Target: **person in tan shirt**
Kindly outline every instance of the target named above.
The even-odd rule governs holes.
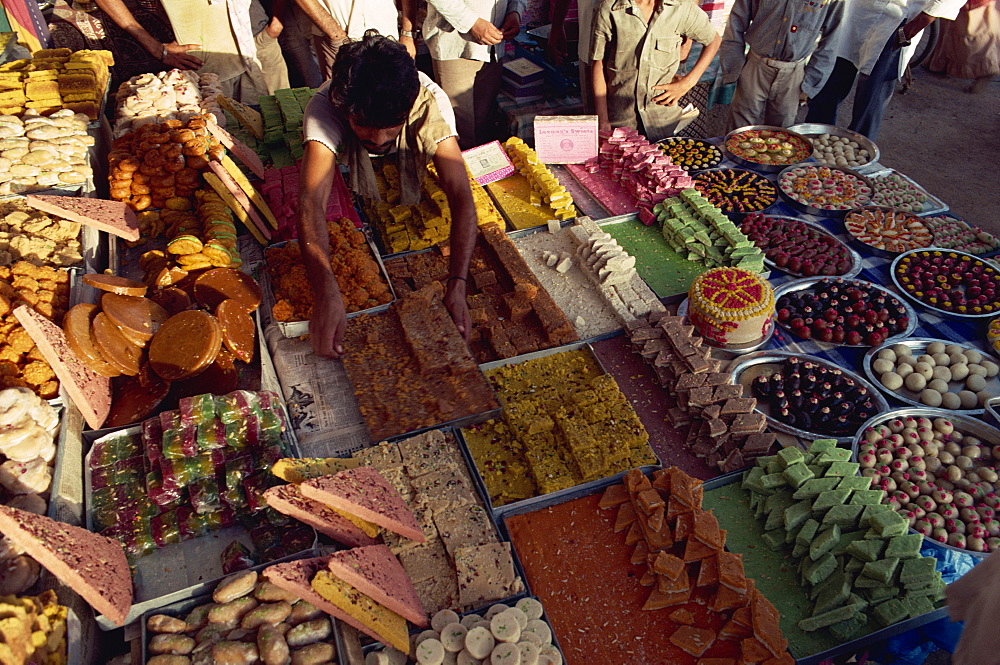
[[[605,130],[620,126],[634,127],[653,142],[672,135],[681,118],[682,110],[676,102],[696,84],[718,51],[721,40],[704,11],[694,3],[683,0],[603,0],[595,11],[590,56],[594,101],[600,127]],[[676,76],[680,64],[682,41],[686,37],[705,45],[692,70],[683,76]]]

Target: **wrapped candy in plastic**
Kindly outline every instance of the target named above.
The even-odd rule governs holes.
[[[279,446],[270,446],[255,451],[254,457],[257,468],[261,468],[265,469],[269,468],[278,460],[287,456],[284,449]]]
[[[261,407],[264,412],[272,412],[277,418],[282,431],[286,431],[288,427],[285,411],[282,399],[276,393],[269,391],[263,391],[259,393],[259,399]]]
[[[178,403],[182,423],[186,426],[197,426],[214,419],[216,415],[216,406],[215,397],[211,394],[203,394],[201,395],[181,398]]]
[[[117,495],[116,491],[114,487],[104,487],[92,492],[91,497],[91,512],[94,531],[101,531],[114,525],[117,523],[116,511]]]
[[[253,567],[256,563],[249,549],[242,543],[237,540],[235,540],[227,546],[221,555],[221,561],[223,572],[226,575]]]
[[[145,453],[151,464],[156,465],[163,456],[162,449],[162,428],[159,417],[146,419],[142,424],[142,440]]]
[[[241,508],[247,506],[247,499],[243,487],[243,481],[246,475],[250,473],[253,467],[251,457],[247,455],[227,460],[225,467],[225,487],[222,497],[223,501],[232,508]]]
[[[217,413],[224,423],[229,424],[237,422],[248,415],[253,414],[259,418],[261,411],[260,402],[257,393],[244,390],[238,390],[216,398]]]
[[[117,445],[117,455],[119,459],[129,459],[143,454],[144,450],[143,451],[141,432],[137,430],[126,434],[124,433],[118,436]]]
[[[117,437],[112,436],[108,436],[94,442],[91,449],[89,465],[91,469],[96,469],[108,466],[121,459],[118,455],[117,444]]]
[[[183,509],[179,509],[166,512],[155,517],[150,520],[150,525],[153,539],[158,547],[163,547],[181,542],[181,536],[178,513]]]
[[[257,512],[262,510],[268,506],[263,496],[264,492],[275,483],[276,479],[268,471],[257,471],[245,477],[243,483],[244,488],[247,500],[247,507],[253,512]]]
[[[191,500],[191,504],[197,514],[201,514],[215,512],[222,508],[219,489],[216,478],[213,474],[213,476],[196,479],[189,487]]]
[[[241,420],[240,422],[224,424],[224,433],[226,446],[233,449],[240,450],[247,446],[244,424]]]
[[[315,539],[314,531],[306,527],[300,526],[289,529],[283,529],[279,541],[262,551],[262,561],[273,561],[287,557],[312,547]]]
[[[115,485],[116,467],[112,464],[109,465],[91,469],[91,488],[93,492]]]
[[[282,445],[281,435],[282,431],[281,421],[275,411],[268,410],[263,412],[260,423],[259,445],[265,446],[278,445]]]
[[[223,448],[226,444],[225,431],[225,426],[222,421],[216,418],[212,418],[211,420],[200,423],[197,427],[197,432],[196,436],[198,449],[202,452],[219,449]]]
[[[264,552],[280,544],[282,537],[287,530],[280,527],[276,527],[266,522],[250,530],[250,536],[256,552]]]
[[[275,526],[282,527],[288,526],[292,524],[292,519],[288,516],[276,510],[269,506],[267,506],[263,512],[268,522],[269,523]]]
[[[114,465],[115,472],[114,483],[125,488],[127,496],[134,496],[139,492],[141,484],[143,483],[146,471],[144,461],[144,456],[139,456],[117,462]]]
[[[159,417],[162,434],[161,448],[163,456],[169,459],[178,459],[185,457],[183,446],[180,429],[181,429],[180,414],[178,410],[162,412]]]
[[[165,507],[177,502],[180,498],[182,493],[180,488],[175,485],[164,486],[162,476],[159,469],[155,469],[146,474],[146,493],[152,502],[161,507]]]
[[[125,524],[138,520],[150,520],[162,512],[159,506],[152,501],[146,496],[140,496],[118,506],[116,513],[118,522]]]

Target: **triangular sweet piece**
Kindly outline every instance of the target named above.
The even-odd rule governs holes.
[[[670,530],[665,525],[664,528],[658,531],[648,530],[646,533],[646,538],[650,551],[659,551],[671,547],[674,543]]]
[[[667,495],[670,495],[671,475],[667,469],[660,469],[653,472],[652,477],[653,477],[652,486],[656,489]]]
[[[665,528],[665,509],[661,507],[653,511],[648,517],[646,521],[646,526],[649,531],[659,531]]]
[[[748,580],[748,594],[751,598],[751,609],[753,620],[753,627],[754,635],[762,642],[773,655],[777,656],[787,649],[787,640],[783,638],[779,623],[780,615],[771,603],[765,598],[763,594],[753,589],[752,580]]]
[[[666,518],[669,523],[674,523],[677,518],[681,515],[690,513],[694,510],[684,504],[678,499],[671,495],[668,500],[667,505]]]
[[[663,499],[657,491],[653,489],[649,489],[641,492],[636,495],[635,503],[642,514],[647,515],[651,514],[654,510],[665,507],[665,503]]]
[[[687,542],[684,553],[684,561],[689,563],[709,557],[717,553],[718,550],[707,545],[694,538],[690,538]]]
[[[689,601],[691,596],[691,591],[663,594],[654,587],[647,600],[643,606],[642,610],[656,610],[683,604]]]
[[[280,588],[295,594],[300,598],[322,611],[350,625],[377,640],[382,640],[381,636],[370,628],[318,594],[311,586],[311,581],[317,572],[325,569],[330,557],[325,556],[298,560],[280,564],[271,565],[262,572],[263,577]]]
[[[746,593],[747,589],[747,581],[742,560],[742,555],[726,551],[720,551],[718,554],[719,572],[719,581],[721,586],[728,588],[740,594]]]
[[[625,542],[626,546],[634,545],[643,539],[641,527],[640,529],[638,522],[632,524],[627,533]]]
[[[97,611],[119,626],[124,625],[133,601],[132,579],[127,560],[121,544],[107,537],[39,515],[0,505],[0,531],[14,547],[22,550],[83,598]]]
[[[679,558],[666,552],[661,551],[656,556],[652,564],[652,568],[655,573],[666,576],[671,579],[676,579],[685,570],[685,563]]]
[[[670,620],[679,625],[694,625],[696,622],[696,617],[690,610],[683,608],[676,610],[669,615]]]
[[[428,620],[412,582],[399,562],[386,545],[378,544],[335,552],[330,556],[327,568],[334,575],[382,605],[420,627],[427,627]]]
[[[374,545],[376,541],[339,513],[319,502],[303,496],[296,485],[287,484],[269,488],[264,493],[264,499],[270,507],[307,525],[343,544],[352,547]]]
[[[717,592],[711,607],[712,611],[719,613],[745,606],[750,602],[745,594],[739,593],[728,588],[720,585]]]
[[[755,663],[760,663],[772,656],[768,650],[759,640],[754,637],[749,637],[744,639],[740,642],[742,655],[744,661]]]
[[[721,628],[718,634],[719,639],[731,641],[738,641],[752,636],[752,631],[748,628],[739,624],[734,620],[730,620]]]
[[[638,468],[634,468],[627,472],[623,479],[625,487],[630,494],[634,496],[643,491],[651,489],[651,484],[648,478]]]
[[[736,610],[733,614],[732,619],[740,625],[752,631],[752,618],[750,606],[747,606]]]
[[[605,509],[624,504],[630,500],[630,496],[624,485],[618,484],[614,485],[610,485],[605,491],[599,503],[599,508]]]
[[[711,512],[703,510],[697,510],[694,513],[693,536],[704,544],[716,549],[721,549],[724,545],[717,520]]]
[[[289,483],[300,483],[307,480],[337,473],[346,469],[355,468],[362,464],[360,460],[351,458],[282,458],[273,463],[270,470],[273,475]]]
[[[673,474],[671,481],[671,490],[670,497],[675,497],[683,504],[691,509],[700,507],[700,502],[698,502],[694,493],[695,485],[693,479],[685,474]]]
[[[264,140],[264,122],[260,112],[242,103],[219,93],[216,98],[217,103],[224,109],[228,111],[237,119],[240,124],[254,135],[259,140]]]
[[[379,640],[402,651],[408,650],[409,644],[407,625],[403,617],[383,606],[335,576],[327,570],[318,570],[310,583],[314,591],[345,613],[366,626],[377,635]]]
[[[303,495],[342,511],[350,513],[418,542],[425,542],[426,538],[413,512],[396,490],[378,471],[371,467],[362,466],[332,475],[309,480],[299,485]]]
[[[45,195],[29,195],[25,199],[26,204],[40,211],[71,221],[81,223],[123,238],[129,241],[136,241],[140,238],[139,225],[135,214],[127,204],[123,202],[84,197]]]
[[[671,643],[680,648],[694,657],[699,657],[709,649],[716,639],[716,633],[710,629],[691,626],[682,626],[674,632],[670,639]]]
[[[648,552],[648,547],[644,541],[639,541],[636,545],[631,556],[630,560],[632,564],[645,563]]]
[[[674,579],[671,579],[663,575],[658,575],[657,582],[657,588],[661,593],[668,594],[676,592],[691,591],[691,586],[690,579],[685,571]]]
[[[677,541],[686,541],[693,531],[694,519],[694,513],[692,511],[683,513],[677,516],[674,528],[674,539]]]
[[[624,503],[619,507],[618,511],[613,529],[616,533],[623,531],[630,526],[634,524],[637,518],[637,515],[635,510],[631,503]]]
[[[713,586],[719,583],[719,568],[717,556],[713,555],[701,560],[699,574],[696,581],[696,586],[700,587]]]
[[[657,577],[648,567],[639,580],[639,585],[647,587],[652,586],[657,582]]]
[[[263,179],[265,176],[264,166],[258,154],[246,145],[246,144],[232,136],[229,132],[213,122],[208,122],[207,127],[210,133],[231,152],[259,178]]]

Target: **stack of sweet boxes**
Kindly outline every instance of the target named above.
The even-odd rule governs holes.
[[[600,132],[599,157],[584,164],[588,172],[594,173],[601,169],[609,171],[615,180],[620,182],[636,197],[641,221],[650,226],[655,218],[653,208],[657,203],[677,194],[680,190],[693,187],[694,181],[684,169],[674,164],[656,143],[651,143],[634,129],[622,127],[608,132]]]
[[[540,160],[536,152],[521,139],[517,137],[510,137],[504,144],[505,150],[520,174],[526,178],[531,187],[530,204],[538,206],[545,204],[551,207],[558,220],[572,219],[575,215],[574,202],[571,195],[559,182],[554,175]]]
[[[653,368],[661,384],[677,402],[667,410],[667,416],[675,429],[687,427],[686,440],[692,451],[711,465],[728,472],[742,468],[753,459],[769,453],[775,441],[775,436],[766,430],[766,418],[755,410],[757,399],[743,396],[743,386],[731,384],[730,374],[722,371],[722,362],[711,357],[711,348],[705,345],[693,326],[684,324],[683,317],[654,313],[645,320],[639,319],[627,326],[634,351],[643,357]]]
[[[763,254],[724,213],[708,201],[696,189],[685,189],[676,197],[668,198],[654,206],[653,213],[662,225],[663,236],[675,251],[686,256],[690,260],[702,263],[709,267],[730,266],[758,272],[763,272]]]

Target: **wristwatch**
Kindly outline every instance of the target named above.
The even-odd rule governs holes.
[[[903,47],[911,45],[911,39],[906,36],[905,25],[898,27],[896,38],[897,40],[897,47]]]
[[[399,33],[401,37],[415,38],[420,31],[400,30]]]

